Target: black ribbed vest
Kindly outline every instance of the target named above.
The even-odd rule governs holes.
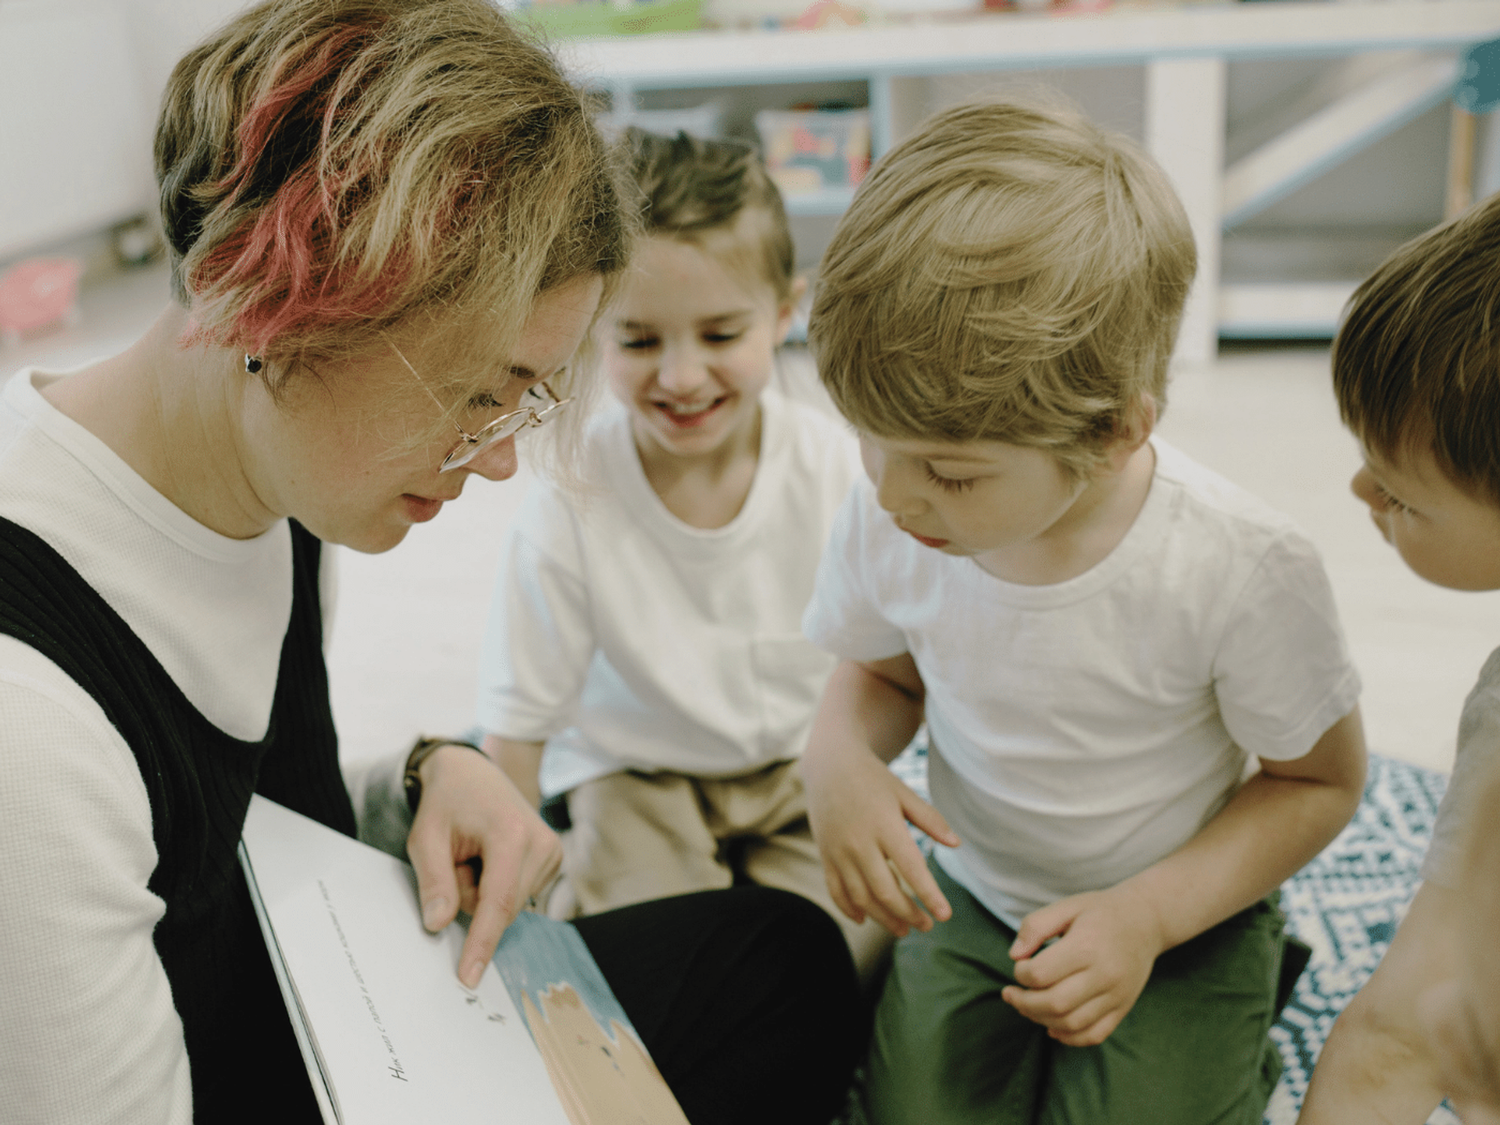
[[[320,1119],[235,854],[251,794],[259,793],[352,836],[355,817],[340,773],[323,656],[318,582],[319,540],[293,522],[294,594],[269,726],[262,742],[245,742],[227,735],[202,716],[125,622],[52,547],[25,528],[0,518],[0,632],[14,636],[54,662],[96,700],[134,753],[149,795],[158,864],[147,886],[167,904],[153,935],[185,1033],[197,1122],[316,1122]]]

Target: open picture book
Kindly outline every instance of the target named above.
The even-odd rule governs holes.
[[[257,795],[251,803],[240,848],[240,860],[324,1120],[331,1125],[459,1125],[470,1122],[540,1125],[687,1125],[685,1117],[574,927],[525,912],[508,929],[476,989],[463,987],[455,972],[465,932],[457,923],[434,936],[422,928],[413,872],[407,864]]]

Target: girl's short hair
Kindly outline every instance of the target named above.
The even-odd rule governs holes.
[[[886,437],[960,442],[985,439],[1046,448],[1074,475],[1087,474],[1145,394],[1164,407],[1168,363],[1197,260],[1189,222],[1165,174],[1132,140],[1093,125],[1074,109],[1032,101],[988,101],[960,105],[934,116],[878,163],[859,189],[821,263],[809,334],[823,380],[840,411],[856,428]]]
[[[680,131],[675,137],[659,136],[631,126],[624,137],[635,208],[643,232],[691,242],[727,261],[734,268],[753,268],[784,302],[792,297],[795,273],[794,248],[782,198],[754,147],[736,141],[702,139]]]
[[[1429,449],[1445,475],[1476,496],[1500,505],[1500,294],[1500,196],[1493,195],[1459,217],[1408,242],[1388,257],[1351,297],[1333,347],[1333,382],[1343,421],[1373,452],[1397,464],[1412,452]]]
[[[576,276],[619,273],[629,244],[615,177],[589,105],[543,48],[525,38],[486,0],[269,0],[244,12],[180,60],[168,82],[156,136],[155,162],[176,298],[192,313],[194,340],[270,357],[273,392],[296,370],[379,346],[384,333],[405,320],[483,317],[485,342],[504,347],[518,339],[538,294]],[[459,362],[452,372],[425,373],[463,403],[494,375]]]

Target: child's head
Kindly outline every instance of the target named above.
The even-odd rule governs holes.
[[[1489,813],[1500,806],[1500,769],[1494,769],[1471,807],[1476,813],[1468,826],[1459,904],[1456,970],[1454,977],[1424,995],[1421,1005],[1435,1053],[1441,1063],[1445,1088],[1467,1125],[1500,1125],[1500,949],[1495,938],[1500,929],[1500,837],[1486,819]]]
[[[612,388],[631,410],[638,443],[664,453],[687,456],[718,452],[730,441],[756,432],[759,396],[773,372],[775,350],[787,333],[798,291],[791,238],[781,198],[753,149],[735,142],[698,139],[682,133],[670,139],[631,128],[625,140],[643,235],[619,297],[606,314],[606,371]]]
[[[1500,196],[1493,196],[1466,214],[1400,247],[1352,296],[1333,350],[1334,385],[1343,420],[1363,445],[1366,463],[1353,480],[1354,492],[1370,506],[1377,526],[1415,572],[1438,584],[1463,589],[1500,588],[1500,339],[1494,330],[1500,322]]]
[[[1075,111],[1035,103],[988,102],[961,105],[937,115],[879,162],[858,192],[822,261],[810,332],[822,379],[840,410],[857,429],[879,437],[957,443],[988,440],[1047,450],[1075,479],[1090,475],[1145,401],[1164,404],[1168,362],[1197,259],[1187,218],[1165,174],[1132,141],[1092,125]]]

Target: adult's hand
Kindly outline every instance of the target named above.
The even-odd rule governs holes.
[[[558,838],[505,774],[486,757],[465,746],[447,745],[432,752],[420,766],[421,796],[408,840],[408,854],[416,873],[424,924],[431,933],[442,930],[463,909],[472,919],[460,959],[459,977],[468,988],[476,986],[505,929],[530,898],[547,887],[561,864],[561,848]]]

